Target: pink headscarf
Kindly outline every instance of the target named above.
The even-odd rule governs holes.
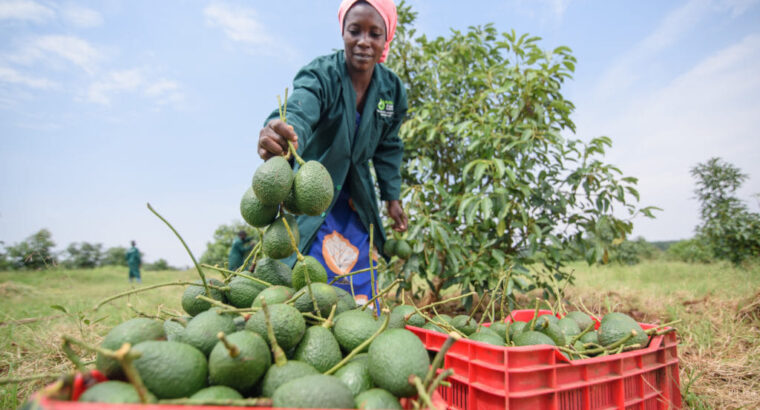
[[[384,50],[379,62],[385,62],[389,50],[389,46],[394,36],[397,22],[397,14],[395,4],[393,0],[366,0],[381,16],[385,24],[386,32],[387,32]],[[343,0],[339,6],[338,15],[339,21],[341,28],[341,32],[343,32],[343,25],[345,17],[350,8],[359,0]]]

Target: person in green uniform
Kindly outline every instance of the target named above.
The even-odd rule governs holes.
[[[397,75],[383,65],[396,25],[396,9],[393,0],[344,0],[339,7],[338,16],[344,43],[344,50],[316,58],[297,73],[293,82],[293,92],[288,99],[286,123],[279,119],[279,110],[274,110],[259,133],[258,154],[264,160],[287,152],[289,139],[305,161],[316,160],[326,167],[332,178],[335,191],[333,202],[327,211],[317,216],[300,215],[297,220],[301,235],[299,246],[301,253],[314,256],[324,264],[330,277],[369,266],[369,225],[375,226],[373,242],[378,249],[382,249],[386,238],[375,192],[375,184],[370,169],[370,160],[374,168],[381,200],[385,202],[388,216],[393,220],[392,228],[400,233],[407,229],[408,220],[399,200],[401,184],[400,168],[403,154],[403,143],[397,134],[407,111],[406,88]],[[353,283],[366,280],[368,289],[370,273],[352,276]],[[370,297],[368,290],[361,296]]]
[[[238,232],[238,233],[232,244],[228,257],[228,269],[234,271],[238,269],[244,262],[249,253],[251,252],[253,245],[248,245],[253,239],[252,237],[248,237],[246,231],[242,230]]]
[[[136,247],[136,242],[131,240],[131,247],[127,251],[125,256],[129,270],[129,276],[128,276],[130,283],[134,280],[139,283],[141,283],[140,269],[141,267],[141,256],[140,252]]]

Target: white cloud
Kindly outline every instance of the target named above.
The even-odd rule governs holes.
[[[249,52],[269,54],[277,54],[281,56],[291,57],[296,54],[291,47],[281,40],[277,40],[268,34],[271,30],[261,23],[254,9],[221,3],[215,3],[206,7],[203,11],[208,25],[212,27],[219,27],[229,39],[243,46],[245,50]]]
[[[29,87],[39,89],[50,89],[58,87],[56,83],[45,78],[29,76],[18,72],[17,70],[7,67],[0,66],[0,82],[23,85]]]
[[[615,140],[607,160],[619,166],[628,175],[639,177],[639,186],[643,204],[661,206],[664,210],[658,219],[636,221],[636,231],[649,239],[672,239],[690,237],[698,222],[697,205],[693,197],[694,180],[688,172],[692,167],[712,157],[720,157],[737,166],[751,176],[746,188],[738,194],[743,195],[758,191],[760,139],[756,136],[760,125],[760,75],[760,34],[754,34],[713,53],[682,73],[676,75],[664,86],[637,97],[629,92],[611,96],[605,100],[583,100],[578,106],[578,130],[581,135],[609,135]],[[643,81],[634,82],[634,86],[643,86]]]
[[[21,49],[16,53],[8,56],[7,60],[14,62],[18,64],[29,65],[40,61],[44,64],[52,66],[62,60],[69,63],[76,65],[89,74],[93,74],[96,70],[99,63],[102,58],[101,53],[87,41],[78,37],[69,35],[48,35],[33,38],[22,43]]]
[[[148,70],[139,68],[111,72],[102,79],[95,82],[90,85],[87,92],[87,99],[92,102],[109,106],[114,95],[128,93],[141,94],[149,98],[159,106],[171,105],[176,108],[181,107],[184,102],[184,95],[180,86],[177,82],[166,79],[152,80]]]
[[[743,14],[753,6],[758,3],[758,0],[720,0],[717,5],[719,9],[726,9],[730,11],[732,17],[737,17]]]
[[[111,95],[118,92],[129,92],[134,91],[144,83],[143,72],[139,69],[132,69],[130,70],[115,71],[108,74],[105,78],[90,85],[87,95],[89,100],[93,102],[105,105],[110,105]]]
[[[54,18],[55,16],[55,12],[49,8],[33,1],[23,0],[12,0],[10,1],[0,1],[0,20],[15,20],[28,21],[36,23],[42,23]]]
[[[100,13],[88,8],[76,5],[68,5],[61,10],[62,18],[68,23],[75,26],[85,28],[94,27],[102,25],[103,19]]]

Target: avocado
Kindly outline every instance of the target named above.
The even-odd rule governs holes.
[[[361,393],[355,397],[355,405],[357,409],[370,410],[390,409],[391,410],[402,410],[403,408],[400,404],[398,399],[392,394],[386,390],[378,388],[373,388]]]
[[[243,399],[243,396],[236,390],[227,386],[218,385],[203,388],[188,398],[195,400],[201,401],[206,400],[236,400]]]
[[[100,347],[110,350],[117,350],[125,343],[129,343],[133,345],[143,341],[165,339],[165,332],[162,322],[146,318],[134,318],[124,322],[112,328],[100,344]],[[103,373],[109,378],[120,378],[124,376],[120,364],[116,359],[110,358],[98,353],[96,359],[96,368]]]
[[[252,226],[257,227],[264,227],[272,223],[276,219],[279,209],[277,205],[265,205],[257,198],[252,188],[250,186],[244,193],[240,203],[240,209],[241,215],[246,222]]]
[[[272,305],[267,305],[271,324],[278,343],[283,350],[287,351],[298,345],[305,332],[306,325],[300,311],[290,305],[282,304],[276,304]],[[258,311],[250,317],[246,324],[246,329],[257,333],[261,336],[269,343],[265,318],[265,314],[263,309]]]
[[[247,393],[259,380],[266,372],[271,364],[271,357],[268,345],[259,334],[244,330],[226,336],[227,341],[239,349],[239,354],[232,358],[229,351],[221,341],[216,344],[211,352],[208,362],[209,370],[209,382],[213,385],[222,385],[230,387],[242,393]]]
[[[478,331],[478,332],[471,334],[468,339],[489,344],[499,346],[505,346],[505,340],[500,337],[496,332],[490,331]],[[486,327],[482,329],[487,329]]]
[[[207,385],[208,367],[205,355],[199,350],[189,344],[166,341],[144,341],[133,346],[134,352],[138,352],[142,355],[132,363],[139,374],[146,388],[159,399],[168,399],[188,397]]]
[[[336,316],[343,312],[354,309],[357,307],[354,297],[347,291],[339,287],[334,286],[335,291],[337,295],[337,305],[335,314]]]
[[[388,328],[404,328],[406,324],[417,327],[423,327],[425,323],[425,319],[417,313],[414,306],[408,305],[397,305],[391,312]],[[408,320],[404,320],[407,315],[411,315]]]
[[[321,283],[327,283],[327,274],[323,265],[315,258],[311,256],[306,256],[301,260],[297,261],[293,269],[292,276],[292,282],[293,288],[298,289],[302,288],[307,284],[306,275],[308,275],[312,284],[320,282]]]
[[[537,319],[535,323],[535,327],[536,329],[540,328],[543,322],[547,321],[554,324],[558,324],[559,319],[555,316],[550,314],[542,314],[537,317]]]
[[[593,319],[587,314],[583,312],[579,311],[571,311],[564,317],[574,320],[578,325],[582,332],[584,330],[590,325],[593,325],[594,323]]]
[[[314,314],[317,314],[314,309],[314,301],[316,300],[320,315],[325,318],[329,315],[333,305],[337,304],[337,295],[333,286],[328,285],[325,283],[311,283],[311,293],[314,297],[314,300],[312,298],[309,293],[309,287],[305,286],[298,291],[303,291],[303,294],[297,298],[294,305],[296,309],[302,312],[310,312]]]
[[[597,332],[599,341],[602,346],[608,346],[622,339],[633,331],[636,331],[636,335],[624,343],[624,346],[639,344],[643,347],[647,346],[648,336],[637,322],[629,316],[623,313],[614,312],[606,314],[603,318]]]
[[[405,240],[401,239],[402,240],[398,240],[394,248],[395,254],[398,258],[406,260],[412,255],[412,249],[409,243]]]
[[[377,386],[387,390],[398,397],[411,397],[417,393],[416,388],[409,381],[410,376],[416,375],[423,381],[430,365],[430,359],[423,343],[415,334],[405,329],[389,329],[382,333],[370,344],[368,365],[371,378]]]
[[[386,256],[391,257],[396,255],[396,251],[395,251],[398,240],[391,238],[387,239],[383,247],[383,251]]]
[[[556,346],[555,342],[551,338],[545,334],[537,331],[526,330],[516,336],[513,340],[516,346],[524,346],[545,344],[549,345]]]
[[[494,332],[498,335],[504,340],[502,341],[506,341],[506,334],[508,326],[508,324],[504,322],[495,322],[490,325],[489,329]]]
[[[422,326],[423,330],[424,329],[433,331],[441,333],[447,333],[445,330],[438,325],[432,322],[429,322]]]
[[[508,331],[510,339],[510,340],[514,340],[516,336],[524,331],[527,330],[528,322],[516,321],[515,322],[511,322],[508,327]]]
[[[134,387],[128,383],[120,381],[109,381],[98,383],[93,386],[88,388],[78,399],[79,402],[119,403],[131,403],[136,404],[140,403],[139,395]],[[151,397],[154,399],[148,401],[155,401],[155,397]]]
[[[337,371],[335,372],[335,376],[343,382],[351,390],[353,395],[355,396],[373,387],[373,383],[369,373],[368,364],[368,360],[363,361],[352,361],[346,364]]]
[[[295,292],[292,288],[286,286],[276,285],[265,289],[255,298],[252,304],[252,307],[262,307],[262,300],[266,300],[268,305],[283,303],[291,298]]]
[[[546,325],[542,326],[539,330],[538,326],[537,329],[538,331],[550,337],[556,346],[564,346],[567,340],[562,330],[559,325],[548,321]]]
[[[193,282],[199,285],[191,285],[186,288],[183,294],[181,301],[182,307],[189,315],[194,316],[202,312],[207,310],[211,307],[211,303],[195,298],[199,295],[203,295],[224,303],[226,300],[222,292],[213,288],[209,288],[210,295],[206,294],[201,280],[197,280]],[[222,282],[216,279],[207,279],[207,284],[221,287],[225,285]]]
[[[310,375],[320,374],[314,367],[306,363],[295,360],[288,360],[284,365],[272,365],[267,372],[264,377],[261,384],[262,390],[262,396],[271,398],[277,388],[281,385],[291,380]]]
[[[262,240],[262,249],[265,255],[274,259],[282,259],[288,257],[296,250],[293,246],[290,237],[284,224],[282,221],[283,217],[279,216],[265,231]],[[298,228],[295,218],[291,215],[286,215],[285,217],[292,232],[297,245],[300,240]]]
[[[433,318],[436,320],[441,321],[442,321],[448,324],[450,324],[453,319],[452,318],[452,317],[446,314],[439,314]]]
[[[582,336],[582,337],[578,340],[584,344],[588,343],[592,343],[599,344],[599,341],[597,331],[593,330],[592,330]]]
[[[294,175],[291,167],[287,160],[281,156],[274,156],[269,159],[259,166],[255,172],[252,181],[252,189],[259,200],[266,205],[277,205],[285,200],[294,183]]]
[[[333,327],[333,332],[343,352],[346,353],[351,352],[363,342],[371,337],[378,329],[382,325],[382,321],[376,318],[370,312],[357,310],[346,311],[335,317],[335,323]],[[362,350],[367,351],[368,347]]]
[[[467,315],[457,315],[452,319],[451,324],[453,327],[467,336],[475,332],[477,328],[477,322],[472,318]]]
[[[257,262],[252,276],[262,280],[273,285],[282,285],[292,288],[292,272],[290,267],[286,264],[276,259],[265,257]],[[287,223],[291,223],[289,218]],[[292,230],[294,225],[290,225]]]
[[[199,314],[189,321],[182,336],[181,341],[195,347],[208,356],[219,340],[216,335],[220,332],[227,334],[235,332],[237,329],[235,324],[231,315],[217,313],[216,309],[210,309]]]
[[[332,408],[345,409],[354,407],[354,401],[352,392],[344,383],[334,376],[330,376],[320,374],[316,375],[306,376],[289,381],[279,386],[272,395],[273,407],[302,408],[318,408],[323,409]]]
[[[185,325],[177,321],[170,319],[166,319],[163,324],[163,328],[166,335],[166,340],[173,341],[181,341],[182,334],[184,333]]]
[[[226,298],[228,303],[238,308],[246,308],[251,307],[253,302],[258,294],[267,288],[265,285],[247,278],[240,276],[235,276],[228,284],[229,289],[226,293]]]
[[[295,350],[294,359],[300,361],[310,364],[322,374],[337,364],[342,358],[340,347],[332,332],[328,329],[322,326],[310,326],[306,331],[303,337]]]
[[[324,166],[317,161],[312,160],[307,162],[300,167],[296,173],[293,183],[294,196],[296,208],[307,215],[313,216],[317,216],[326,211],[332,202],[334,191],[333,181],[330,174]]]
[[[288,212],[294,215],[299,215],[304,214],[298,208],[295,199],[295,193],[292,187],[282,204],[284,209]]]
[[[563,318],[558,321],[558,325],[561,330],[565,336],[569,340],[575,336],[581,333],[581,330],[575,320],[568,318]]]

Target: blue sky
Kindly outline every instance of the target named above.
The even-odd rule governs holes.
[[[86,241],[125,246],[134,238],[149,262],[162,257],[178,267],[190,264],[189,258],[168,229],[144,207],[148,201],[175,225],[198,257],[218,225],[239,219],[239,200],[260,160],[255,153],[258,129],[299,67],[316,57],[342,47],[336,14],[339,1],[90,1],[0,0],[0,241],[13,245],[42,228],[50,229],[60,250],[72,242]],[[543,47],[570,46],[578,60],[575,77],[563,91],[576,105],[577,138],[609,135],[614,144],[605,159],[638,179],[643,204],[663,207],[656,220],[636,219],[634,234],[654,241],[690,238],[699,219],[689,168],[718,155],[750,175],[739,195],[756,211],[760,186],[760,4],[759,0],[632,1],[548,0],[475,1],[421,0],[409,2],[419,14],[416,29],[429,36],[447,35],[450,29],[493,23],[497,29],[541,36]]]

